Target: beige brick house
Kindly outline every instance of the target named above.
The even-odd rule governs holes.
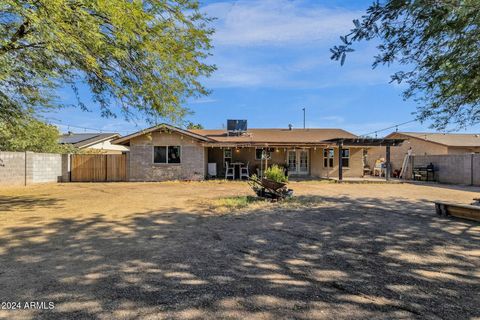
[[[391,162],[393,170],[401,170],[404,158],[410,148],[412,155],[438,155],[453,154],[480,153],[480,134],[458,134],[436,133],[406,132],[394,132],[384,137],[391,139],[405,139],[404,143],[400,146],[391,150]],[[367,150],[367,162],[370,167],[374,166],[376,160],[380,158],[385,158],[385,149],[380,147],[372,147]]]
[[[320,178],[337,177],[339,172],[339,145],[327,140],[342,138],[353,139],[357,137],[353,134],[341,129],[249,129],[239,134],[232,134],[224,130],[186,130],[166,124],[162,124],[116,139],[112,143],[130,147],[128,167],[130,181],[158,181],[179,179],[184,180],[203,180],[209,175],[208,168],[215,167],[216,177],[224,177],[226,163],[241,163],[248,165],[250,174],[257,173],[262,166],[262,153],[267,155],[267,165],[277,164],[288,169],[288,176],[302,178]],[[341,160],[343,177],[362,177],[364,165],[363,156],[365,147],[357,146],[342,147]]]

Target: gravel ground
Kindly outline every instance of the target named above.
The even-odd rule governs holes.
[[[200,183],[134,183],[42,185],[23,188],[0,189],[0,301],[25,302],[29,301],[54,302],[54,310],[0,310],[0,319],[182,319],[220,318],[373,319],[471,319],[480,318],[480,224],[463,220],[440,218],[435,215],[432,200],[450,200],[468,203],[479,194],[479,189],[436,185],[386,184],[331,184],[308,182],[290,184],[300,198],[313,205],[309,208],[275,208],[223,214],[210,213],[203,204],[220,197],[251,194],[245,183],[204,182]]]

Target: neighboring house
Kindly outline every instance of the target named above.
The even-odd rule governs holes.
[[[410,148],[412,155],[438,155],[453,154],[480,153],[480,134],[460,134],[438,133],[402,132],[394,132],[384,137],[391,139],[405,139],[404,143],[400,146],[391,150],[391,161],[393,170],[401,170],[404,158]],[[372,169],[376,160],[380,158],[385,158],[385,148],[373,147],[367,150],[367,163]]]
[[[69,133],[61,135],[59,139],[59,144],[70,144],[79,149],[94,153],[115,154],[121,154],[129,150],[127,147],[120,145],[112,144],[111,141],[120,137],[119,133],[75,133],[69,132]]]
[[[248,163],[250,173],[256,173],[261,166],[261,156],[264,149],[269,156],[268,164],[278,164],[288,168],[289,176],[310,177],[338,177],[339,159],[339,149],[337,145],[326,140],[338,138],[357,138],[356,136],[342,129],[249,129],[241,133],[226,132],[228,130],[188,130],[179,128],[166,124],[162,124],[116,139],[112,143],[130,147],[128,167],[130,181],[157,181],[178,179],[185,180],[202,180],[208,175],[208,164],[214,164],[218,177],[222,177],[225,171],[226,163],[239,162]],[[342,152],[343,177],[363,177],[363,147],[345,147]]]

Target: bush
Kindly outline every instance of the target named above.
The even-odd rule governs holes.
[[[265,178],[281,183],[289,182],[288,181],[288,177],[286,177],[284,172],[284,168],[279,166],[275,164],[266,169],[264,174]]]

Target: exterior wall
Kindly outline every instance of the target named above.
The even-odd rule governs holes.
[[[62,155],[58,154],[39,153],[27,152],[0,152],[0,185],[5,186],[26,185],[36,183],[57,182],[62,181],[62,168],[64,167],[62,159]]]
[[[323,165],[323,149],[319,148],[311,151],[311,175],[316,177],[327,178],[334,178],[338,177],[339,169],[339,151],[338,147],[335,147],[334,150],[333,167],[329,168],[325,168]],[[343,167],[343,177],[352,177],[363,177],[363,148],[344,147],[344,149],[350,149],[350,159],[348,168]]]
[[[410,137],[400,134],[395,134],[388,137],[390,138],[407,139],[399,146],[395,147],[391,147],[391,158],[392,170],[400,170],[403,164],[404,158],[410,148],[412,149],[412,155],[435,155],[448,154],[449,152],[448,147],[439,144]],[[376,160],[380,158],[386,158],[386,148],[383,146],[379,147],[372,147],[367,149],[367,163],[372,170],[374,168]]]
[[[319,148],[309,148],[310,164],[310,176],[321,178],[334,177],[338,177],[338,148],[334,148],[334,166],[328,170],[323,167],[323,149],[318,147]],[[363,148],[348,148],[350,151],[350,168],[343,168],[343,177],[363,177]],[[249,167],[250,173],[256,173],[256,169],[260,167],[261,160],[255,160],[255,148],[239,148],[237,152],[236,148],[232,148],[232,161],[245,163],[250,162]],[[222,177],[225,173],[223,165],[223,148],[208,148],[208,163],[217,163],[217,176]],[[275,148],[275,150],[272,154],[272,159],[268,161],[268,165],[275,164],[283,166],[287,166],[287,151],[290,149],[281,147],[282,148]]]
[[[89,149],[98,150],[102,152],[102,153],[111,154],[121,154],[125,152],[129,151],[129,148],[125,146],[121,145],[112,144],[110,139],[106,141],[102,142],[90,146],[84,149]]]
[[[443,183],[473,185],[480,185],[480,154],[464,154],[460,155],[438,155],[416,156],[412,157],[412,167],[426,166],[431,163],[436,167],[435,177],[436,181]]]
[[[457,154],[476,153],[480,153],[480,147],[473,147],[469,148],[461,147],[448,147],[448,154]]]
[[[175,132],[170,133],[166,132],[154,132],[149,135],[145,135],[134,138],[130,141],[130,148],[128,164],[129,166],[129,181],[155,181],[178,180],[203,180],[206,175],[205,154],[204,156],[205,149],[199,142],[187,136],[184,136]],[[156,146],[181,146],[181,164],[153,164],[153,147]]]

